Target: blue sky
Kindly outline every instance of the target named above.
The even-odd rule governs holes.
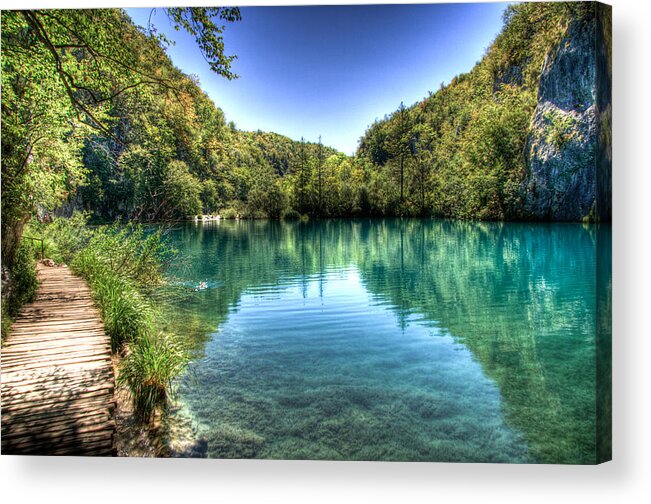
[[[386,5],[287,7],[241,7],[242,21],[227,25],[224,35],[226,54],[237,54],[233,69],[241,78],[229,81],[211,72],[191,36],[172,30],[163,9],[157,9],[151,18],[154,25],[177,43],[167,50],[175,65],[187,73],[198,76],[202,87],[213,100],[240,129],[272,131],[294,138],[315,141],[320,134],[324,143],[349,154],[354,152],[359,138],[373,121],[396,109],[402,100],[407,106],[421,99],[457,74],[469,71],[482,56],[502,27],[501,15],[507,3],[476,4]],[[129,8],[128,12],[136,24],[146,27],[151,8]]]

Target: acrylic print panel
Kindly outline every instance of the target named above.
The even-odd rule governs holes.
[[[2,454],[592,464],[611,458],[611,7],[594,2],[552,3],[467,4],[4,11],[2,18]]]

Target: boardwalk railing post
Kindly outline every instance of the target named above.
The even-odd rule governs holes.
[[[40,259],[43,260],[44,258],[44,240],[43,238],[27,236],[28,235],[23,235],[24,238],[30,239],[33,244],[35,240],[36,241],[40,241]]]

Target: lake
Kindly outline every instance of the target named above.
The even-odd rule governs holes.
[[[193,360],[179,386],[178,400],[200,439],[193,454],[219,458],[243,458],[558,463],[595,463],[599,450],[609,448],[609,426],[601,418],[609,409],[610,341],[611,227],[602,225],[461,222],[425,219],[353,219],[300,222],[252,221],[197,222],[176,226],[169,236],[179,255],[169,271],[170,281],[184,293],[166,304],[168,326],[186,341]]]

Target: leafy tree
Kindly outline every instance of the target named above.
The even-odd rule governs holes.
[[[405,171],[406,164],[411,155],[411,134],[409,113],[402,101],[395,115],[395,119],[392,123],[392,129],[390,135],[390,152],[393,158],[397,160],[398,168],[399,190],[399,198],[400,212],[403,213],[404,199]]]
[[[192,8],[168,8],[164,9],[176,30],[183,29],[194,37],[204,57],[208,63],[212,71],[230,80],[238,77],[231,70],[231,63],[237,56],[225,56],[224,51],[224,42],[222,34],[224,27],[217,24],[214,19],[230,22],[234,22],[242,19],[238,8],[226,7],[210,7],[206,8],[194,7]]]
[[[163,177],[162,186],[162,192],[163,196],[160,201],[157,213],[158,217],[163,219],[193,216],[200,213],[202,208],[202,204],[200,196],[201,192],[201,185],[198,179],[190,173],[189,169],[184,161],[174,160],[169,163]]]
[[[587,2],[541,3],[514,4],[506,9],[503,28],[482,59],[469,73],[459,75],[420,102],[407,109],[403,103],[395,112],[372,124],[360,140],[357,157],[371,163],[372,175],[367,187],[371,211],[386,215],[420,215],[425,214],[466,219],[511,219],[520,217],[520,186],[526,170],[524,148],[529,132],[529,123],[537,102],[536,95],[543,61],[566,35],[570,22],[590,20],[595,14],[595,6]]]
[[[416,130],[418,136],[413,174],[411,178],[415,193],[418,199],[418,213],[421,215],[427,215],[427,206],[426,201],[430,191],[429,182],[434,162],[434,156],[432,150],[432,144],[434,141],[434,135],[430,126],[426,124],[419,124]]]
[[[308,156],[304,138],[301,138],[300,144],[297,145],[298,153],[296,159],[295,173],[296,187],[295,195],[297,208],[299,212],[304,213],[308,211],[309,207],[309,196],[310,168]]]
[[[39,207],[52,208],[61,202],[81,184],[84,175],[80,152],[84,140],[94,131],[108,143],[122,144],[123,140],[113,127],[117,120],[110,115],[111,106],[122,96],[133,91],[144,89],[167,93],[180,103],[184,101],[184,90],[179,85],[179,73],[169,62],[161,46],[169,42],[152,30],[148,36],[136,29],[123,11],[112,9],[90,9],[86,10],[40,10],[6,11],[2,17],[2,159],[2,255],[3,263],[11,266],[19,243],[23,224]],[[204,56],[215,72],[228,78],[236,77],[229,69],[233,58],[223,54],[222,28],[213,19],[232,21],[239,19],[239,10],[235,8],[166,9],[175,29],[184,29],[194,35]]]
[[[207,179],[202,182],[201,187],[201,192],[200,196],[203,208],[203,213],[211,213],[216,212],[219,207],[219,197],[218,193],[217,184],[214,179]]]
[[[317,211],[320,215],[323,210],[323,164],[324,160],[323,147],[321,139],[321,135],[318,138],[317,157],[316,173],[317,181]]]
[[[369,126],[354,157],[347,156],[318,142],[296,141],[275,133],[240,131],[200,88],[197,80],[176,69],[163,50],[170,42],[151,26],[138,29],[121,10],[5,12],[3,16],[2,81],[2,258],[8,265],[19,242],[23,223],[32,215],[61,205],[91,210],[99,221],[121,217],[144,220],[169,219],[230,206],[244,215],[280,216],[288,207],[317,216],[384,215],[433,215],[469,219],[506,219],[518,216],[520,183],[525,170],[524,149],[543,60],[565,35],[570,21],[593,15],[593,7],[584,3],[523,3],[506,8],[504,28],[472,71],[460,75],[410,108],[404,105]],[[174,27],[191,33],[214,72],[231,79],[233,56],[225,56],[221,23],[239,20],[239,10],[230,8],[164,9]]]

